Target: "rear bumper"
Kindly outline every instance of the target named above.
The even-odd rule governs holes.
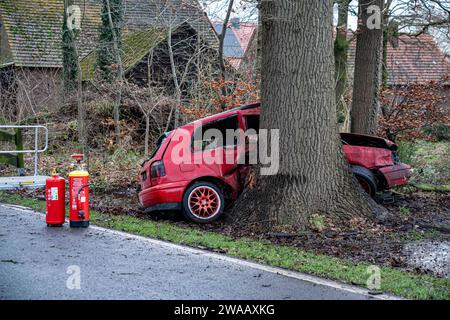
[[[379,170],[385,178],[388,188],[392,188],[394,187],[406,185],[411,174],[411,166],[401,163],[400,164],[381,168]]]
[[[140,203],[147,212],[162,210],[175,210],[180,209],[183,195],[185,189],[187,185],[187,182],[178,182],[174,183],[170,183],[154,186],[147,189],[143,190],[139,193],[139,199]]]

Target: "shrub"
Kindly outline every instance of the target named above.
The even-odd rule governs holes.
[[[379,127],[378,134],[393,140],[399,139],[408,140],[418,139],[427,140],[433,140],[445,138],[447,136],[450,123],[450,115],[443,104],[444,98],[441,91],[442,87],[442,82],[431,82],[426,85],[418,84],[412,84],[406,87],[400,89],[396,88],[391,88],[385,89],[382,93],[382,114],[379,120]],[[442,125],[435,125],[438,123]]]
[[[434,138],[435,140],[440,141],[450,141],[450,125],[449,125],[442,123],[437,123],[430,126],[426,126],[423,128],[423,132],[428,135]]]

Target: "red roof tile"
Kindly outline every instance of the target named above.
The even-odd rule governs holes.
[[[406,85],[414,82],[419,83],[426,83],[432,81],[440,81],[450,75],[450,62],[438,45],[432,35],[427,34],[423,34],[418,36],[400,35],[394,46],[391,42],[388,44],[387,55],[388,85]],[[352,37],[352,42],[349,51],[349,74],[353,76],[356,45],[356,37]]]

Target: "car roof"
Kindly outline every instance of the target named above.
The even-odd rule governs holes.
[[[242,111],[246,110],[255,109],[260,107],[260,103],[259,102],[256,102],[235,108],[216,114],[196,120],[180,127],[181,128],[185,127],[186,126],[190,126],[199,122],[206,123],[225,118],[232,115],[237,114],[238,111]]]

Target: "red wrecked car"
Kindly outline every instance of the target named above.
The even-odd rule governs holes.
[[[156,149],[147,161],[143,162],[140,174],[140,182],[141,190],[139,194],[139,199],[146,212],[170,210],[181,210],[188,219],[201,223],[207,223],[217,220],[223,212],[225,205],[235,200],[243,188],[245,177],[249,167],[248,163],[236,161],[248,148],[239,150],[237,141],[216,144],[212,149],[207,147],[213,145],[211,137],[206,138],[199,134],[197,139],[196,131],[200,124],[202,133],[211,128],[217,132],[223,132],[228,129],[254,130],[258,133],[260,111],[259,104],[252,104],[208,117],[183,126],[164,134],[158,139]],[[377,191],[381,191],[406,184],[412,167],[400,162],[397,152],[397,146],[391,141],[378,137],[345,133],[341,133],[343,151],[356,177],[365,191],[374,196]],[[208,152],[219,154],[234,160],[222,163],[187,161],[199,156],[203,156]],[[183,149],[183,159],[175,159],[173,154],[179,154],[181,137],[188,142],[188,147]]]

